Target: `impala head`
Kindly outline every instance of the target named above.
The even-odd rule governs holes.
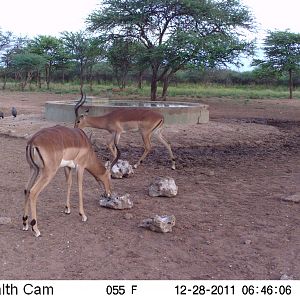
[[[75,122],[74,127],[77,128],[81,128],[85,127],[84,122],[85,116],[83,114],[79,115],[79,108],[85,103],[86,99],[86,95],[81,89],[81,98],[76,104],[74,108],[75,112]],[[89,110],[85,111],[88,112],[88,111]]]
[[[76,117],[75,121],[74,128],[82,128],[80,129],[87,127],[86,119],[86,115],[81,114],[82,115],[78,115],[80,116]],[[88,111],[87,109],[86,114]]]

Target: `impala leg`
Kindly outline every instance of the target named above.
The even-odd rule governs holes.
[[[71,168],[67,167],[65,167],[64,170],[67,183],[67,198],[66,202],[65,211],[66,214],[70,214],[70,197],[72,182],[72,172]]]
[[[110,139],[107,144],[107,145],[109,149],[112,154],[112,155],[114,159],[117,155],[117,152],[114,146],[115,135],[112,135]]]
[[[117,157],[118,152],[116,148],[116,145],[117,147],[120,139],[121,133],[121,132],[117,131],[119,132],[115,132],[115,135],[114,133],[109,141],[108,146],[112,154],[114,159]]]
[[[156,135],[158,139],[167,149],[169,153],[170,158],[172,162],[172,167],[170,167],[174,170],[176,169],[175,162],[175,158],[172,151],[170,143],[168,142],[162,134],[161,130],[158,130],[156,133]]]
[[[101,176],[99,178],[103,185],[105,190],[105,196],[110,197],[111,195],[111,177],[110,170],[106,170],[106,172]]]
[[[87,217],[84,212],[83,205],[83,197],[82,193],[83,193],[82,187],[83,181],[83,177],[84,169],[83,169],[79,167],[77,169],[77,178],[79,194],[79,213],[82,218],[83,223],[84,222],[87,221]]]
[[[47,173],[44,169],[40,176],[37,180],[30,191],[29,198],[30,199],[31,213],[32,220],[31,223],[32,229],[36,237],[40,236],[40,231],[38,230],[37,223],[37,216],[36,207],[37,199],[39,195],[42,191],[49,183],[52,179],[56,172],[51,173]]]
[[[29,197],[30,191],[38,175],[38,169],[36,168],[31,167],[30,170],[30,178],[26,186],[24,191],[25,197],[24,211],[23,220],[23,230],[25,230],[27,231],[29,227],[28,225],[29,207]]]
[[[142,136],[144,144],[144,151],[141,157],[138,161],[134,166],[134,168],[137,168],[143,161],[150,151],[151,149],[151,140],[150,142],[151,136],[151,132],[149,133],[143,133],[142,131]]]

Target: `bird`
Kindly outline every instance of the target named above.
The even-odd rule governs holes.
[[[4,119],[2,118],[4,118],[4,114],[1,110],[0,113],[0,118]]]
[[[17,109],[14,107],[13,106],[11,112],[13,117],[16,117],[17,115]]]

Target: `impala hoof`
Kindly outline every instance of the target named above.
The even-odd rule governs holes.
[[[28,231],[29,227],[27,223],[26,225],[23,225],[23,231]]]
[[[86,222],[87,220],[87,216],[85,215],[81,215],[82,219],[82,222]]]
[[[70,208],[66,207],[64,212],[66,213],[64,214],[70,214],[71,213]]]
[[[176,169],[175,164],[175,159],[172,159],[172,167],[171,167],[174,171]]]
[[[39,237],[41,234],[39,230],[38,230],[34,231],[34,233],[35,237]]]

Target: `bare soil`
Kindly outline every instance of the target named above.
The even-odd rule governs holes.
[[[0,92],[0,110],[5,112],[5,118],[0,120],[1,176],[0,180],[1,202],[0,217],[11,217],[11,223],[0,225],[0,279],[278,279],[284,274],[294,279],[300,279],[300,204],[281,200],[285,197],[300,193],[300,101],[286,100],[252,100],[210,99],[203,102],[209,105],[211,121],[207,124],[171,126],[166,126],[164,133],[171,142],[177,161],[177,170],[172,171],[166,150],[154,140],[152,152],[131,178],[113,180],[114,191],[121,195],[129,192],[135,206],[130,210],[117,211],[103,208],[98,204],[101,191],[92,177],[86,172],[84,183],[84,206],[89,221],[82,223],[78,214],[78,196],[76,182],[72,192],[72,212],[69,216],[63,213],[66,196],[66,186],[62,169],[41,194],[38,203],[38,218],[41,237],[35,238],[31,231],[22,232],[23,191],[29,175],[29,169],[25,157],[26,138],[41,128],[54,125],[43,118],[45,101],[77,98],[75,95],[59,95],[47,93],[30,93]],[[151,198],[147,192],[149,184],[157,176],[172,176],[179,188],[179,194],[173,198]],[[176,224],[171,233],[161,234],[138,227],[141,220],[157,215],[176,215]],[[120,145],[123,158],[133,164],[142,152],[141,137],[136,133],[122,134]],[[100,148],[99,157],[109,158],[109,153],[105,147],[106,131],[92,130]],[[12,105],[18,109],[18,115],[15,119],[9,115]]]

